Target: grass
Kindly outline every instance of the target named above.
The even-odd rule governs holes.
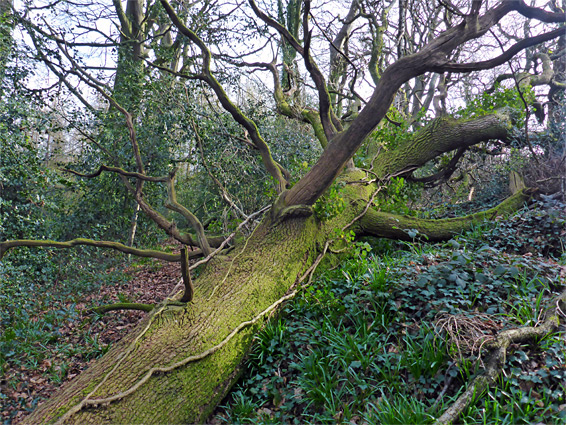
[[[470,318],[479,329],[489,321],[484,330],[488,335],[494,328],[501,329],[538,323],[542,307],[563,288],[557,263],[526,256],[509,255],[497,249],[484,246],[481,228],[475,228],[471,234],[446,244],[429,247],[404,245],[402,250],[353,258],[337,270],[325,272],[284,309],[281,316],[268,323],[256,340],[245,374],[216,413],[215,421],[231,423],[364,423],[372,424],[432,423],[464,389],[481,367],[478,357],[481,353],[463,345],[458,347],[434,326],[435,319],[440,313]],[[458,420],[462,423],[565,423],[565,400],[566,354],[564,341],[559,334],[538,342],[514,347],[508,358],[504,375],[498,384],[476,401]]]

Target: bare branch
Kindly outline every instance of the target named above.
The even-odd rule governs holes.
[[[324,151],[316,164],[285,195],[285,205],[312,205],[331,184],[364,140],[387,113],[397,91],[405,82],[426,72],[437,72],[442,73],[447,71],[464,72],[492,67],[504,62],[525,48],[560,36],[564,33],[562,28],[519,42],[500,57],[471,66],[449,63],[447,59],[452,51],[468,41],[482,36],[510,12],[520,9],[526,14],[523,1],[514,0],[502,2],[481,16],[467,16],[460,24],[445,31],[413,55],[402,57],[384,71],[369,101],[353,123],[347,129],[336,136]],[[566,14],[548,14],[544,12],[541,16],[557,22],[566,22]],[[536,13],[530,8],[526,8],[529,13]]]
[[[524,39],[516,43],[502,54],[492,59],[480,62],[459,64],[455,63],[447,63],[434,68],[433,71],[438,72],[448,72],[448,71],[461,73],[481,70],[490,69],[505,63],[521,51],[527,48],[558,37],[564,34],[564,28],[558,28],[558,29],[532,37]]]
[[[179,213],[189,221],[190,225],[195,231],[197,235],[198,244],[206,256],[211,253],[211,249],[204,232],[204,227],[198,218],[184,206],[177,202],[175,187],[175,169],[167,180],[168,201],[165,205],[167,208]]]
[[[104,171],[113,172],[126,177],[133,177],[137,179],[152,182],[161,182],[166,183],[170,177],[158,177],[148,176],[144,174],[134,172],[130,172],[118,167],[109,166],[101,165],[97,171],[93,173],[89,174],[84,174],[71,169],[63,169],[61,170],[84,178],[92,178],[97,177]]]
[[[309,52],[311,34],[310,36],[308,29],[308,22],[310,10],[310,0],[305,0],[305,8],[303,18],[303,29],[305,36],[305,47],[301,46],[297,40],[291,35],[287,29],[259,9],[253,0],[248,1],[255,14],[269,26],[277,30],[304,59],[305,66],[314,82],[319,96],[319,115],[326,139],[331,140],[337,132],[334,122],[338,121],[333,119],[333,113],[330,100],[330,96],[326,84],[325,78],[312,57]]]

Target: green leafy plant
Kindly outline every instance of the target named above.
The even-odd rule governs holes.
[[[491,245],[507,251],[519,254],[528,253],[543,256],[551,255],[558,258],[565,252],[566,242],[566,204],[556,201],[537,201],[531,206],[520,211],[508,220],[498,222],[496,226],[490,231],[485,232],[485,238]]]
[[[317,218],[322,221],[327,221],[344,211],[346,204],[341,194],[341,191],[344,186],[344,182],[338,182],[334,183],[323,197],[316,201],[313,207],[314,212]]]
[[[479,116],[489,114],[501,108],[509,108],[509,110],[518,111],[517,122],[523,122],[525,115],[525,107],[521,95],[515,87],[511,88],[506,88],[500,84],[496,84],[493,91],[489,92],[485,91],[478,95],[470,98],[467,102],[466,107],[456,111],[456,116],[464,118],[474,116]],[[523,85],[521,88],[522,94],[529,105],[535,100],[535,95],[532,87]]]

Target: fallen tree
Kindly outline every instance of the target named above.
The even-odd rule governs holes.
[[[343,214],[327,222],[317,222],[316,217],[287,219],[274,226],[273,219],[266,217],[250,238],[227,256],[211,260],[205,271],[195,282],[195,297],[187,306],[170,305],[167,300],[139,324],[136,330],[118,344],[94,366],[64,388],[58,396],[49,400],[29,418],[29,423],[46,422],[55,414],[60,423],[111,423],[124,422],[157,423],[169,422],[184,423],[203,423],[237,378],[240,364],[254,335],[270,312],[293,295],[292,289],[313,263],[327,241],[333,237],[335,229],[342,228],[362,213],[367,201],[371,197],[373,186],[349,186],[351,204]],[[502,211],[520,207],[528,196],[520,193],[503,204]],[[366,173],[355,171],[346,175],[349,179],[364,178]],[[475,220],[471,217],[461,223],[456,232],[472,224]],[[427,231],[423,228],[423,233],[432,239],[438,239],[434,228]],[[390,229],[396,226],[386,222],[382,227]],[[498,210],[494,209],[490,214],[497,215]],[[394,215],[386,218],[395,222]],[[259,254],[263,260],[257,261]]]
[[[473,1],[466,13],[442,4],[450,18],[412,54],[400,54],[386,67],[370,70],[375,79],[375,89],[361,111],[349,110],[352,120],[340,116],[341,100],[332,92],[312,54],[311,1],[305,1],[302,8],[303,42],[295,30],[269,16],[250,0],[248,12],[277,34],[301,58],[318,94],[318,109],[302,107],[289,83],[283,92],[274,63],[237,64],[269,70],[274,80],[274,98],[280,113],[310,123],[324,151],[314,166],[292,186],[290,173],[273,158],[268,144],[256,125],[230,98],[213,71],[215,56],[198,32],[200,27],[183,18],[185,10],[164,0],[148,4],[148,20],[143,18],[143,2],[131,0],[124,12],[120,2],[113,2],[122,28],[120,49],[133,49],[125,57],[134,58],[136,71],[145,55],[143,41],[149,34],[150,23],[161,22],[155,39],[178,54],[194,48],[195,56],[185,57],[187,66],[165,66],[166,58],[158,58],[151,66],[182,80],[204,81],[223,108],[245,131],[244,141],[254,149],[273,182],[277,198],[261,222],[246,239],[238,242],[233,250],[212,252],[213,245],[221,248],[226,240],[209,238],[199,218],[176,201],[174,172],[164,178],[147,175],[138,138],[134,104],[124,107],[126,92],[113,93],[109,86],[100,82],[70,52],[73,43],[54,30],[34,24],[23,13],[17,18],[30,34],[39,58],[81,102],[89,103],[77,92],[69,75],[95,90],[124,119],[135,171],[127,171],[119,164],[100,167],[98,172],[78,175],[92,179],[103,171],[116,174],[140,207],[163,231],[183,244],[197,247],[208,263],[189,291],[190,298],[175,294],[153,307],[137,328],[86,371],[64,387],[26,419],[25,423],[203,423],[238,377],[242,361],[258,328],[271,312],[293,296],[299,285],[306,281],[322,257],[346,230],[355,234],[410,240],[417,234],[432,240],[444,240],[483,220],[507,214],[521,207],[533,191],[521,190],[493,209],[461,218],[432,220],[400,216],[375,209],[374,200],[394,177],[407,176],[430,161],[452,151],[458,160],[470,146],[496,139],[506,142],[512,137],[513,114],[504,110],[458,120],[441,115],[401,144],[382,150],[372,159],[369,171],[353,167],[352,157],[385,117],[400,87],[427,73],[461,73],[493,68],[504,63],[527,48],[562,36],[561,27],[519,40],[498,56],[481,62],[456,63],[453,53],[466,43],[481,38],[511,13],[550,24],[566,22],[565,14],[528,6],[522,1],[506,1],[489,8],[480,1]],[[197,238],[179,230],[174,222],[151,206],[144,196],[145,183],[167,183],[169,208],[186,218]],[[315,202],[334,202],[323,197],[337,179],[342,185],[339,195],[344,205],[326,218],[317,216]],[[64,242],[18,240],[0,243],[0,253],[16,246],[68,246],[79,243],[96,244],[84,240]],[[352,15],[372,21],[365,4],[354,0],[351,5]],[[335,59],[349,57],[339,49],[343,34],[331,42]],[[108,247],[136,255],[144,252],[106,243]],[[282,64],[288,77],[294,78],[292,60]],[[348,95],[361,103],[361,97],[356,95],[354,76]],[[448,162],[448,172],[439,174],[443,179],[454,170],[457,160]],[[115,90],[123,89],[124,75],[117,75]],[[353,21],[343,21],[342,27],[347,34]],[[173,29],[179,43],[169,43]],[[57,56],[44,46],[52,42]],[[118,72],[125,69],[127,62],[119,63]],[[376,51],[372,50],[372,62],[375,66]],[[338,84],[333,74],[332,88]]]

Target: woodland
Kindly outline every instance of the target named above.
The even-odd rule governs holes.
[[[228,423],[469,424],[566,423],[566,92],[566,0],[88,0],[0,0],[0,408],[3,424],[157,424]]]

